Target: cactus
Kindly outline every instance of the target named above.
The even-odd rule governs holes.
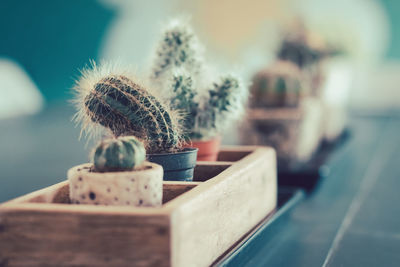
[[[211,136],[216,134],[226,127],[231,121],[240,116],[243,111],[248,92],[239,79],[232,75],[227,75],[220,78],[220,81],[213,83],[212,88],[207,91],[209,95],[205,104],[204,110],[200,113],[199,124],[199,128],[203,128],[202,136]]]
[[[286,60],[295,63],[298,67],[303,68],[308,66],[320,60],[322,56],[321,52],[313,49],[306,44],[306,43],[299,40],[295,41],[296,40],[284,40],[278,53],[278,58],[282,60]]]
[[[126,171],[132,170],[140,165],[144,162],[146,153],[143,144],[137,139],[133,136],[124,136],[122,137],[107,139],[99,143],[95,149],[93,156],[94,170],[98,172]]]
[[[174,68],[178,67],[186,70],[195,75],[201,72],[202,62],[202,48],[197,38],[190,27],[186,26],[186,21],[177,19],[179,20],[174,20],[170,23],[162,34],[162,37],[156,50],[156,56],[150,78],[155,83],[160,81],[164,75],[169,75]]]
[[[156,51],[156,58],[150,79],[159,90],[166,90],[165,94],[169,97],[172,107],[181,111],[186,115],[182,123],[186,131],[185,139],[202,139],[211,138],[218,134],[227,124],[240,115],[248,95],[247,90],[239,80],[232,75],[221,78],[220,81],[212,83],[211,86],[207,84],[205,75],[207,70],[202,57],[201,45],[199,43],[191,28],[182,22],[175,21],[163,32],[161,41]]]
[[[257,73],[253,79],[253,83],[251,87],[252,98],[251,105],[254,107],[281,107],[294,106],[298,105],[300,96],[305,93],[302,83],[300,69],[293,63],[286,61],[278,61],[269,68],[268,68]]]
[[[170,98],[171,102],[171,106],[175,109],[179,110],[185,115],[183,120],[181,123],[185,129],[193,129],[196,124],[196,120],[199,110],[199,104],[197,99],[197,92],[193,88],[193,80],[190,75],[181,70],[174,73],[171,81],[170,87],[172,92],[174,96]],[[190,135],[190,132],[185,133]]]
[[[129,135],[135,136],[144,142],[146,149],[149,153],[172,152],[178,150],[181,143],[181,130],[178,122],[179,118],[178,114],[170,109],[156,97],[145,89],[146,88],[130,79],[125,75],[112,74],[108,73],[99,79],[93,79],[92,76],[96,77],[97,67],[94,65],[92,72],[87,70],[75,88],[78,93],[78,97],[76,101],[78,108],[76,119],[82,122],[84,131],[90,123],[99,124],[111,130],[114,136]]]

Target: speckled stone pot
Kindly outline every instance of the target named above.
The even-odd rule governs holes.
[[[156,207],[162,205],[163,179],[163,168],[157,164],[148,162],[144,162],[141,168],[133,171],[115,172],[95,172],[91,171],[92,164],[84,164],[73,167],[68,172],[68,176],[71,202],[75,204],[113,205],[128,206],[151,206]]]

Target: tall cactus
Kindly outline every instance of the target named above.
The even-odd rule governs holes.
[[[233,120],[237,118],[242,114],[248,95],[247,89],[243,86],[241,81],[236,77],[232,75],[227,75],[221,77],[219,82],[213,83],[212,88],[208,90],[209,96],[205,105],[204,110],[201,114],[200,121],[200,127],[209,131],[208,135],[212,135],[218,133],[224,128]]]
[[[202,54],[202,47],[192,30],[187,24],[179,20],[172,22],[168,28],[162,33],[162,37],[155,53],[156,57],[152,71],[151,80],[155,86],[164,91],[169,98],[173,108],[181,110],[186,115],[183,122],[186,132],[186,139],[201,139],[212,138],[230,122],[239,116],[247,99],[247,89],[237,78],[232,75],[222,77],[220,81],[216,82],[211,85],[207,85],[207,79],[206,75],[207,71]]]
[[[150,78],[156,85],[167,76],[169,77],[175,68],[179,68],[184,69],[194,75],[200,74],[203,62],[202,53],[203,49],[196,36],[185,20],[179,19],[171,21],[163,32],[160,40],[156,49],[154,62]]]
[[[183,121],[181,122],[185,130],[186,129],[194,129],[196,126],[196,119],[198,115],[199,109],[199,104],[197,98],[197,93],[194,89],[194,82],[191,76],[181,70],[179,70],[173,74],[170,84],[174,96],[171,99],[171,106],[176,109],[181,110],[185,116]],[[188,134],[190,139],[194,137],[191,135],[191,131],[187,131],[186,134]]]
[[[94,170],[100,172],[123,171],[127,171],[132,170],[136,167],[140,166],[144,162],[145,158],[146,151],[142,143],[137,139],[133,136],[122,136],[124,137],[112,138],[104,140],[98,144],[94,151],[93,156]]]
[[[109,129],[115,136],[128,135],[132,135],[137,137],[144,142],[149,153],[171,152],[179,148],[181,137],[181,131],[178,120],[177,113],[172,111],[164,104],[141,85],[135,82],[124,75],[112,74],[108,74],[96,81],[89,82],[93,80],[89,70],[75,88],[79,93],[77,102],[79,111],[77,117],[85,125],[90,124],[89,121],[103,126]],[[92,69],[95,73],[96,68]]]
[[[284,40],[281,45],[280,49],[278,52],[278,58],[281,60],[285,60],[290,61],[297,65],[298,67],[303,68],[308,66],[320,60],[322,56],[321,52],[311,48],[305,42],[301,40]]]

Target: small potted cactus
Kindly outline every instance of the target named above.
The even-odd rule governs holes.
[[[251,97],[250,106],[257,108],[266,108],[289,107],[298,107],[300,100],[306,93],[305,86],[302,84],[301,73],[300,69],[294,64],[288,61],[277,61],[270,67],[261,71],[254,76],[252,85],[250,90],[251,92]]]
[[[199,148],[198,160],[215,161],[219,150],[221,132],[235,120],[239,118],[243,112],[248,93],[240,78],[232,74],[222,75],[215,78],[208,67],[204,64],[203,49],[196,36],[186,22],[179,20],[173,20],[162,33],[161,39],[156,49],[154,62],[150,74],[150,83],[161,92],[167,96],[173,108],[182,111],[185,116],[182,122],[184,129],[184,139],[188,145]]]
[[[310,44],[304,28],[300,25],[300,29],[287,36],[282,42],[277,54],[277,60],[268,67],[263,69],[254,75],[251,93],[250,109],[248,113],[246,123],[242,124],[241,135],[242,144],[263,145],[271,145],[277,150],[279,169],[289,171],[298,168],[309,161],[320,144],[322,133],[322,105],[319,99],[322,75],[321,75],[319,63],[328,53]]]
[[[197,148],[182,148],[183,141],[182,128],[180,124],[181,116],[176,110],[170,108],[163,99],[143,85],[139,84],[132,74],[126,71],[118,71],[115,67],[104,64],[99,67],[93,62],[93,68],[84,70],[81,78],[75,87],[77,94],[75,101],[78,111],[76,115],[76,121],[81,123],[83,131],[92,136],[99,132],[110,134],[116,137],[130,135],[137,137],[143,143],[147,153],[147,159],[163,166],[165,180],[191,180],[196,162]]]
[[[142,143],[136,138],[132,136],[125,136],[121,137],[106,139],[98,144],[93,153],[92,160],[93,164],[83,164],[70,169],[68,172],[68,177],[70,189],[70,198],[72,203],[77,204],[112,205],[129,206],[147,206],[156,207],[162,205],[162,190],[163,170],[161,166],[157,164],[145,161],[145,149]]]

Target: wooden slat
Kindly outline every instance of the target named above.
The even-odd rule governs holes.
[[[231,166],[234,163],[230,162],[223,162],[219,161],[217,162],[198,162],[195,168],[194,173],[194,181],[198,182],[202,182],[210,179],[214,177]]]
[[[202,183],[200,182],[188,182],[168,181],[164,181],[163,199],[163,203],[166,203],[171,200],[188,191],[192,189],[198,185]]]
[[[96,212],[96,207],[89,212],[73,212],[57,211],[48,207],[34,210],[30,209],[15,208],[11,205],[1,210],[0,223],[0,263],[4,266],[133,266],[170,266],[170,245],[169,216],[149,214],[145,216],[116,212],[112,213]],[[65,207],[70,205],[55,205]]]
[[[165,207],[171,209],[172,215],[172,266],[206,266],[210,264],[221,254],[244,235],[276,206],[277,188],[275,151],[269,148],[258,148],[251,154],[239,161],[223,172],[199,186],[165,204]]]

